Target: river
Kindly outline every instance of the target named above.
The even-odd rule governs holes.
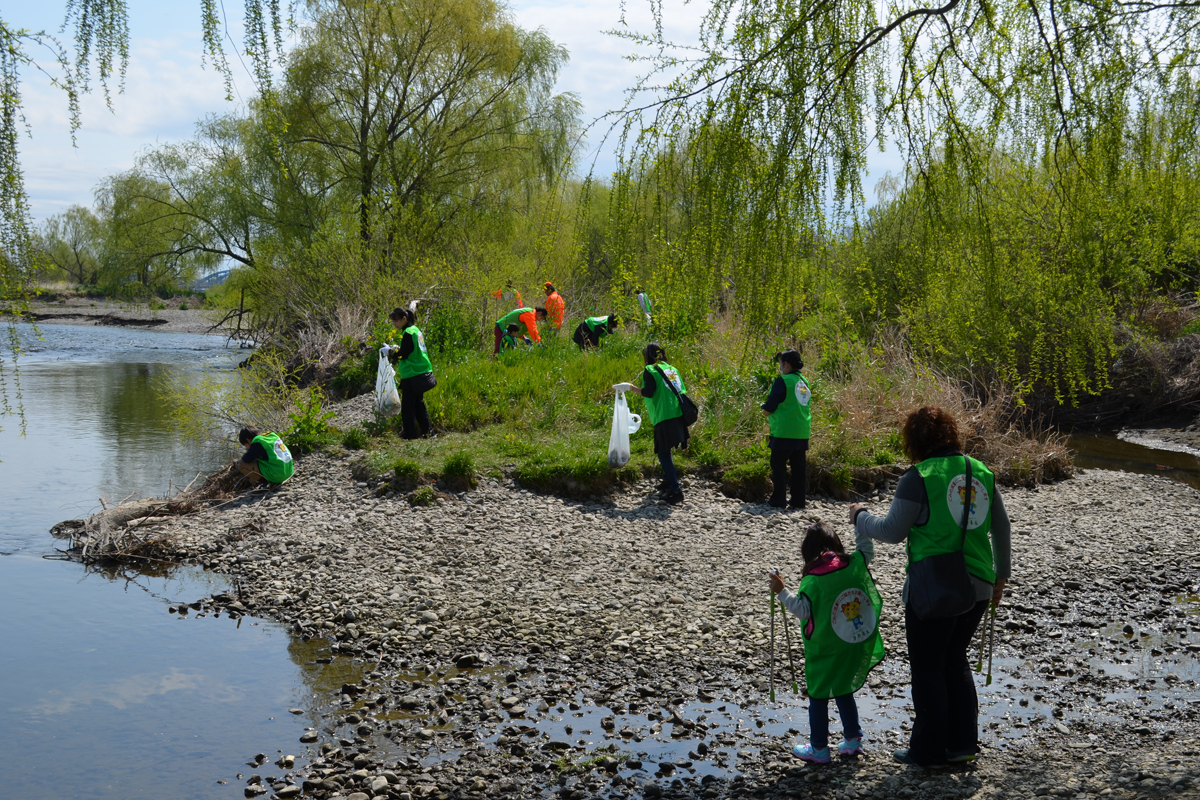
[[[236,773],[281,773],[270,764],[283,752],[300,755],[299,737],[311,720],[288,709],[312,707],[312,647],[293,640],[282,627],[266,621],[173,615],[166,610],[173,601],[192,601],[226,587],[221,577],[195,569],[177,569],[166,575],[102,573],[59,558],[48,528],[61,519],[79,517],[124,497],[160,495],[231,457],[232,450],[199,448],[178,438],[155,391],[156,380],[169,373],[186,376],[204,369],[233,369],[238,355],[218,337],[96,327],[43,325],[39,341],[29,326],[19,326],[25,352],[18,362],[26,434],[13,416],[0,419],[0,613],[0,751],[5,754],[0,796],[24,798],[241,798],[244,783]],[[262,770],[243,765],[260,752],[269,756]],[[10,374],[8,385],[9,402],[17,401]]]

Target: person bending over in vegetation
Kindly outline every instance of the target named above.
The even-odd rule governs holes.
[[[573,341],[582,349],[595,348],[599,347],[600,341],[603,337],[613,333],[619,324],[619,319],[614,315],[591,317],[584,320],[577,326],[573,336]]]
[[[643,350],[645,369],[642,376],[642,388],[630,383],[618,384],[618,389],[638,394],[645,399],[647,409],[654,427],[654,447],[663,471],[663,480],[659,487],[667,503],[675,504],[682,502],[684,497],[672,459],[671,450],[676,447],[686,448],[689,440],[689,430],[683,419],[683,411],[677,394],[686,394],[686,388],[677,370],[666,362],[666,351],[657,343],[650,343]]]
[[[523,343],[527,345],[532,345],[532,340],[527,337],[523,337],[519,336],[520,327],[515,322],[508,325],[507,331],[502,339],[501,350],[513,350],[517,349],[519,343]]]
[[[544,285],[546,295],[545,306],[549,323],[552,330],[557,334],[563,323],[565,310],[565,302],[552,283],[547,280]]]
[[[390,348],[389,359],[397,365],[400,379],[398,385],[401,397],[402,438],[407,439],[416,439],[430,434],[432,428],[423,395],[437,385],[422,332],[415,324],[415,311],[410,309],[396,308],[389,317],[397,329],[403,332],[399,346]]]
[[[515,306],[519,308],[523,305],[522,296],[514,287],[512,280],[508,280],[504,288],[496,290],[492,293],[492,297],[503,302],[515,301]]]
[[[850,519],[859,535],[894,544],[907,541],[908,572],[902,591],[914,718],[908,749],[894,752],[896,762],[927,767],[972,761],[978,752],[978,707],[976,691],[967,656],[969,644],[990,602],[999,605],[1011,567],[1011,524],[991,471],[978,460],[964,456],[957,423],[949,413],[937,407],[924,407],[909,414],[902,429],[904,448],[913,465],[900,479],[886,517],[875,517],[861,504],[850,505]],[[976,604],[957,616],[926,619],[916,613],[910,591],[913,565],[924,559],[962,549]],[[970,504],[965,530],[963,524],[966,503]],[[967,469],[971,477],[967,488]]]
[[[803,363],[799,352],[793,349],[781,352],[776,357],[779,363],[780,376],[775,380],[767,400],[761,407],[769,422],[770,436],[769,443],[773,490],[769,503],[773,507],[781,508],[785,506],[788,483],[787,466],[791,461],[791,508],[804,509],[806,504],[806,452],[808,448],[811,428],[811,392],[807,381],[800,373]]]
[[[292,455],[278,434],[271,432],[261,432],[258,428],[247,426],[239,431],[238,440],[240,445],[247,448],[242,457],[235,463],[239,472],[246,477],[252,485],[262,481],[274,484],[281,484],[293,475],[294,468]]]
[[[811,763],[829,763],[831,759],[828,743],[828,700],[835,699],[845,736],[837,748],[838,755],[848,757],[862,753],[863,734],[853,693],[862,688],[870,671],[883,660],[885,651],[879,628],[882,601],[867,567],[874,556],[872,540],[858,533],[855,552],[848,557],[838,536],[823,522],[809,526],[800,547],[805,569],[796,594],[786,590],[783,576],[777,570],[768,574],[770,586],[784,607],[803,622],[804,667],[809,704],[810,742],[793,746],[794,757]]]
[[[538,329],[537,322],[547,319],[547,310],[543,307],[532,308],[528,307],[522,307],[509,312],[496,321],[494,332],[495,343],[494,355],[499,353],[503,337],[509,325],[519,322],[525,326],[527,336],[531,337],[534,342],[541,344],[541,339]]]

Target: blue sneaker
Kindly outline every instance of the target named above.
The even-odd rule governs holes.
[[[838,745],[837,749],[839,756],[846,757],[851,757],[863,753],[862,737],[851,739],[845,739]]]
[[[810,744],[800,745],[798,744],[793,747],[792,752],[793,756],[800,760],[811,763],[822,764],[828,764],[831,760],[830,751],[828,747],[820,749],[814,749]]]

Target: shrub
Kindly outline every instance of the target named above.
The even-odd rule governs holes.
[[[767,462],[760,460],[735,466],[725,471],[722,477],[721,489],[724,494],[749,502],[761,502],[767,499],[772,489],[769,466]]]
[[[421,482],[421,470],[419,465],[414,461],[404,458],[400,458],[393,464],[393,487],[398,491],[408,491],[413,489]]]
[[[408,500],[411,505],[416,506],[428,506],[433,504],[437,498],[436,492],[431,487],[425,486],[417,489],[408,495]]]
[[[349,450],[360,450],[366,445],[368,438],[367,432],[361,427],[355,427],[345,432],[342,439],[342,445]]]
[[[442,483],[451,491],[466,491],[477,486],[476,472],[473,460],[469,453],[461,452],[448,457],[445,461],[441,473]]]
[[[324,448],[328,443],[332,432],[328,424],[329,419],[337,415],[333,411],[323,411],[324,393],[315,387],[309,390],[305,398],[300,401],[297,413],[289,414],[292,425],[284,435],[285,442],[291,451],[300,454],[310,453]]]

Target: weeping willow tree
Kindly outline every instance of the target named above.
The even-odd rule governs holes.
[[[996,182],[1017,166],[1037,193],[1036,219],[1063,234],[1086,218],[1078,210],[1101,203],[1114,177],[1127,180],[1141,113],[1171,121],[1172,131],[1151,131],[1151,138],[1194,143],[1199,122],[1194,95],[1200,49],[1200,3],[1099,0],[951,0],[938,8],[907,2],[712,0],[695,42],[683,46],[664,37],[662,0],[651,0],[657,28],[647,34],[620,33],[651,55],[621,117],[620,162],[612,197],[621,279],[658,282],[657,295],[697,292],[677,312],[724,304],[757,321],[764,331],[786,330],[820,303],[859,315],[858,325],[882,322],[914,326],[955,309],[956,335],[915,339],[932,357],[964,367],[995,352],[999,364],[982,366],[1024,385],[1047,383],[1068,394],[1101,387],[1121,288],[1145,282],[1137,259],[1065,266],[1062,260],[1033,259],[1016,270],[1007,254],[1013,238],[995,235],[996,205],[1007,197]],[[899,181],[911,225],[924,229],[926,244],[957,229],[959,245],[888,256],[881,246],[859,254],[873,263],[842,257],[864,234],[865,200],[861,182],[869,147],[898,146],[907,169]],[[921,306],[914,298],[934,285],[889,294],[861,281],[851,286],[875,294],[880,302],[847,308],[847,281],[830,281],[830,271],[846,268],[896,283],[888,267],[920,260],[921,270],[943,269],[936,302]],[[1023,277],[1028,302],[1014,305],[1011,292],[989,290]],[[999,341],[1003,348],[962,347],[964,342]],[[1124,268],[1122,278],[1102,277],[1103,271]]]
[[[112,94],[122,89],[129,53],[128,13],[125,0],[65,0],[63,32],[71,37],[66,41],[45,31],[33,31],[12,26],[0,15],[0,313],[12,320],[21,318],[27,310],[36,266],[28,200],[20,163],[19,146],[22,134],[30,132],[22,111],[21,81],[23,72],[39,70],[63,91],[72,136],[81,128],[80,97],[91,90],[94,79],[111,107]],[[243,48],[260,91],[269,90],[273,64],[283,56],[284,29],[291,25],[296,2],[281,8],[280,0],[245,0]],[[224,77],[228,97],[232,95],[232,73],[225,55],[223,10],[217,0],[199,0],[204,56]],[[16,358],[21,350],[15,326],[8,324],[8,349],[0,353],[0,418],[19,411],[20,390],[16,378]]]

